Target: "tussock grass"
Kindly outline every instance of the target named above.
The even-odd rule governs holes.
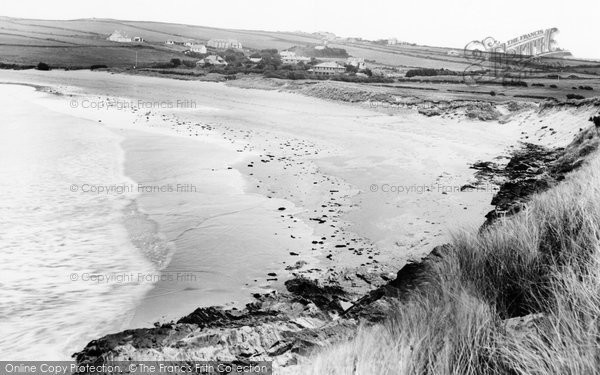
[[[309,359],[302,369],[302,374],[416,374],[600,374],[600,153],[593,151],[598,142],[596,130],[591,128],[582,132],[566,150],[559,165],[581,164],[580,158],[587,155],[587,162],[554,188],[533,197],[524,210],[478,232],[462,232],[454,235],[451,251],[430,268],[427,277],[431,282],[403,302],[395,304],[385,325],[361,328],[354,340],[328,348]]]

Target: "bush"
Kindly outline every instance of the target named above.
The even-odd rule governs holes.
[[[287,73],[287,78],[293,80],[306,79],[307,77],[306,73],[302,71],[298,71],[294,72],[295,71],[291,71]]]
[[[182,64],[187,67],[190,68],[195,68],[196,66],[196,61],[192,60],[182,60]]]
[[[509,86],[524,87],[528,87],[528,84],[525,82],[523,81],[512,80],[508,81],[503,81],[502,84],[504,86]]]
[[[532,86],[535,87],[543,87],[546,86],[542,83],[533,83]]]
[[[495,91],[490,91],[490,95],[492,96],[496,96],[497,95]]]
[[[408,71],[407,72],[405,76],[405,77],[409,78],[417,76],[437,76],[439,72],[435,69],[429,69],[425,68],[423,69],[412,69]]]
[[[36,69],[42,71],[47,71],[51,70],[50,66],[48,64],[41,62],[37,65]]]
[[[36,67],[32,65],[31,65],[9,64],[0,62],[0,69],[6,69],[19,70],[32,69]]]
[[[557,85],[553,84],[548,87],[552,88],[556,88],[554,89],[558,88]]]
[[[579,89],[593,91],[593,88],[590,86],[579,86]]]
[[[581,95],[575,94],[567,94],[567,99],[571,99],[578,100],[585,99],[585,97]]]
[[[170,60],[170,63],[174,66],[172,67],[177,67],[181,65],[181,60],[177,58],[174,58]]]
[[[90,70],[102,69],[106,69],[108,68],[107,65],[97,64],[99,65],[92,65],[90,68]]]

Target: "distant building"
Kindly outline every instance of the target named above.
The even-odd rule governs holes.
[[[450,50],[452,51],[448,51],[447,54],[447,55],[454,56],[460,56],[460,53],[457,51]]]
[[[203,59],[199,60],[196,64],[198,66],[204,66],[208,65],[219,66],[227,66],[228,64],[223,58],[217,55],[210,55]]]
[[[279,54],[281,58],[283,64],[297,64],[301,62],[302,62],[306,63],[311,61],[311,57],[302,56],[298,56],[294,53],[296,52],[288,51],[281,51]]]
[[[254,63],[260,63],[262,61],[262,57],[250,57],[249,60],[250,61]]]
[[[120,32],[121,31],[115,30],[106,40],[121,43],[131,43],[132,39],[131,38],[126,36]]]
[[[318,45],[314,47],[316,50],[323,50],[327,48],[325,45]]]
[[[134,37],[133,40],[133,42],[142,43],[144,42],[144,39],[143,38],[138,36],[139,37]]]
[[[334,33],[321,31],[322,32],[316,32],[312,34],[318,36],[326,40],[335,40],[337,37]]]
[[[390,45],[394,45],[398,44],[398,40],[395,38],[391,38],[387,39],[387,44]]]
[[[198,44],[194,44],[189,46],[191,52],[202,54],[206,54],[207,53],[207,49],[205,45]]]
[[[366,65],[364,59],[364,58],[353,57],[349,57],[346,61],[346,64],[349,65],[356,67],[360,70],[362,70],[366,69]]]
[[[341,74],[345,72],[346,72],[346,68],[343,66],[335,62],[326,62],[315,65],[311,71],[316,74],[327,75],[332,75]]]
[[[234,39],[212,39],[208,41],[207,45],[210,47],[218,49],[242,49],[242,44],[236,40]]]
[[[165,41],[165,44],[168,45],[174,45],[175,43],[176,42],[172,40],[169,40]]]

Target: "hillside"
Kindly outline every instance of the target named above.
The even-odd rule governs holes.
[[[237,39],[248,49],[272,49],[283,50],[296,46],[310,48],[323,42],[320,36],[314,34],[295,32],[278,32],[223,29],[199,26],[154,22],[132,21],[107,19],[46,20],[24,19],[0,17],[0,62],[32,65],[42,61],[54,66],[67,67],[85,67],[96,64],[103,64],[112,67],[127,67],[136,64],[145,64],[168,61],[173,58],[182,58],[184,47],[164,45],[166,40],[194,40],[203,44],[212,38]],[[390,46],[361,41],[334,40],[328,44],[333,48],[343,48],[352,56],[361,57],[382,64],[400,67],[419,67],[463,71],[472,63],[462,55],[462,50],[434,47],[407,45],[398,45]],[[130,37],[143,37],[145,43],[120,43],[107,41],[106,39],[115,29]],[[580,65],[586,63],[576,60],[569,60],[568,65]]]

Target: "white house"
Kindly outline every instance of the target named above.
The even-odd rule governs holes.
[[[138,36],[133,38],[133,42],[142,43],[144,42],[144,39],[141,37]]]
[[[205,54],[207,53],[207,49],[205,45],[198,44],[194,44],[189,46],[190,47],[190,51],[196,53]]]
[[[254,63],[260,63],[262,61],[262,57],[250,57],[249,60]]]
[[[242,44],[236,40],[234,39],[212,39],[208,41],[207,45],[214,48],[219,49],[242,49]]]
[[[132,39],[121,33],[120,31],[116,30],[106,39],[110,41],[121,43],[131,43]]]
[[[358,70],[362,70],[366,69],[366,65],[364,59],[365,58],[352,57],[348,57],[345,64],[350,65],[358,68]]]
[[[168,45],[174,45],[175,43],[176,42],[172,40],[169,40],[165,41],[165,44]]]
[[[346,72],[346,68],[343,66],[335,62],[324,62],[314,66],[311,70],[312,71],[317,74],[328,75],[342,74],[342,73]]]
[[[215,55],[210,55],[203,59],[199,60],[196,64],[198,66],[214,65],[215,66],[227,66],[228,64],[222,57]]]
[[[282,59],[284,58],[288,58],[295,57],[295,52],[291,51],[280,51],[279,54]]]

